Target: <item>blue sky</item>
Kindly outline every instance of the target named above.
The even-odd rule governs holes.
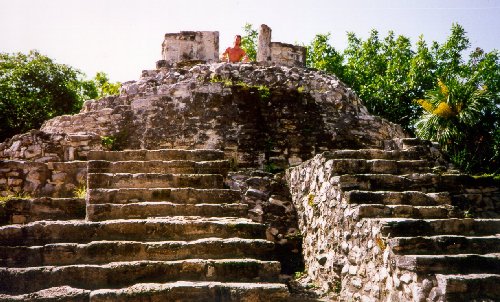
[[[391,30],[410,37],[413,43],[421,33],[425,40],[443,42],[448,35],[452,23],[457,22],[465,27],[473,47],[481,47],[486,50],[500,49],[500,0],[352,0],[348,1],[326,0],[317,1],[273,0],[234,1],[218,0],[55,0],[0,0],[0,52],[25,52],[35,48],[60,63],[68,64],[81,70],[91,77],[98,71],[105,71],[113,81],[137,80],[143,69],[153,69],[157,60],[161,58],[161,43],[165,33],[186,30],[215,30],[220,32],[220,45],[221,49],[231,44],[232,37],[241,31],[242,26],[248,22],[257,27],[264,22],[273,29],[273,41],[307,43],[318,33],[332,33],[332,45],[342,50],[346,43],[346,32],[351,31],[362,37],[367,37],[371,29],[377,29],[384,37]]]

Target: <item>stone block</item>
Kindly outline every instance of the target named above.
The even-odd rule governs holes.
[[[8,178],[7,180],[7,184],[10,186],[19,186],[23,183],[23,179],[15,178]]]
[[[27,220],[27,219],[25,215],[12,215],[11,222],[13,224],[22,224],[26,222]]]
[[[184,61],[195,60],[199,60],[207,62],[214,62],[218,61],[219,53],[219,32],[215,31],[183,31],[179,33],[166,33],[162,46],[162,57],[164,61],[161,65],[163,66],[167,66]]]

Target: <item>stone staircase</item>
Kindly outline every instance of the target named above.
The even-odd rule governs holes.
[[[435,173],[442,169],[427,157],[426,149],[411,140],[406,140],[415,145],[401,150],[391,151],[370,149],[360,150],[340,150],[325,153],[305,166],[295,168],[288,172],[295,204],[300,212],[305,212],[307,217],[302,223],[302,233],[312,233],[303,240],[305,245],[316,241],[317,247],[305,252],[306,262],[310,274],[326,283],[335,276],[335,267],[339,267],[337,273],[341,280],[340,297],[376,301],[500,301],[500,218],[482,218],[498,216],[500,189],[492,179],[479,180],[467,175],[457,174]],[[463,210],[474,209],[477,198],[483,192],[496,194],[496,206],[488,213],[479,211],[471,214]],[[319,225],[327,226],[319,233],[313,229]],[[331,275],[324,274],[328,269],[332,271]],[[298,184],[302,184],[302,188],[292,188]]]
[[[242,199],[238,191],[224,189],[224,176],[229,169],[229,163],[223,159],[223,152],[211,150],[131,150],[127,151],[91,151],[88,155],[86,220],[37,221],[22,225],[0,226],[0,301],[7,301],[196,301],[285,301],[289,296],[287,287],[279,282],[280,264],[272,259],[275,244],[265,239],[265,226],[247,219],[247,205],[238,202]]]
[[[407,159],[408,154],[404,152],[387,152],[362,154],[362,151],[331,153],[335,163],[341,166],[347,162],[352,169],[338,169],[340,187],[345,193],[346,202],[356,206],[358,219],[375,219],[381,226],[381,234],[395,254],[395,266],[401,270],[415,273],[417,280],[436,278],[437,285],[431,297],[442,295],[443,301],[495,301],[500,298],[500,219],[468,218],[454,206],[455,197],[475,188],[479,185],[475,179],[467,175],[459,174],[434,174],[431,161],[417,159]],[[355,159],[359,156],[365,159]]]

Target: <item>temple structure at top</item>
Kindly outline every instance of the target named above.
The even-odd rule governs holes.
[[[182,31],[179,33],[167,33],[162,44],[162,60],[157,62],[157,68],[166,67],[172,67],[183,62],[190,62],[211,63],[219,61],[219,31]],[[257,62],[262,64],[305,67],[306,51],[306,47],[279,42],[271,42],[271,28],[262,23],[259,34],[257,49]]]

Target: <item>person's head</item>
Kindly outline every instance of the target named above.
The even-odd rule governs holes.
[[[235,38],[234,42],[234,46],[240,46],[241,42],[241,37],[240,35],[236,35]]]

